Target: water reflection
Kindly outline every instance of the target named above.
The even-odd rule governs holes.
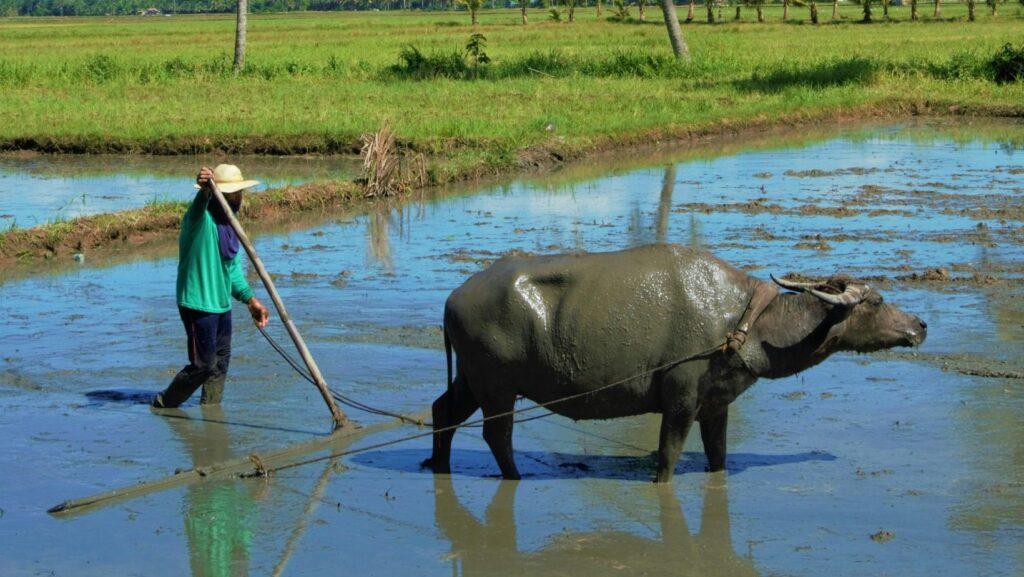
[[[434,479],[435,522],[451,545],[453,560],[452,574],[467,577],[485,575],[585,575],[589,577],[604,575],[613,570],[638,575],[669,573],[681,577],[722,575],[732,577],[759,574],[752,560],[737,554],[732,543],[726,482],[723,474],[710,475],[704,487],[699,531],[691,533],[673,487],[650,484],[638,489],[646,501],[656,501],[660,522],[660,539],[651,539],[623,531],[606,531],[560,534],[540,551],[519,551],[516,537],[515,496],[520,483],[503,481],[488,506],[482,522],[465,509],[456,495],[450,476],[439,476]]]
[[[367,252],[370,262],[378,264],[387,272],[391,272],[394,267],[391,256],[390,230],[391,226],[391,211],[373,211],[367,217]],[[401,217],[401,209],[395,211],[397,216]]]
[[[187,537],[192,577],[244,576],[249,574],[250,557],[254,534],[253,527],[257,504],[265,485],[228,479],[190,485],[185,496],[184,526]],[[162,412],[169,418],[163,419],[181,440],[191,457],[195,467],[207,466],[233,458],[228,430],[222,410],[218,407],[205,405],[201,407],[203,419],[199,420],[192,419],[183,411],[176,409]]]
[[[676,177],[676,168],[675,164],[666,165],[657,213],[656,241],[660,243],[667,242],[669,218],[671,209]]]

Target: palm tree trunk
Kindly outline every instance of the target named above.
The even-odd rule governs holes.
[[[968,15],[968,19],[971,23],[975,21],[975,0],[967,0]]]
[[[735,10],[734,20],[740,20],[741,16],[741,5],[737,4]]]
[[[575,2],[568,6],[568,20],[569,24],[574,22],[574,18]]]
[[[686,22],[689,23],[694,20],[694,11],[695,5],[694,0],[690,0],[687,13]]]
[[[597,18],[600,18],[602,13],[602,0],[597,0],[596,3],[596,14]]]
[[[998,0],[991,0],[991,16],[994,16],[993,17],[997,16]]]
[[[810,16],[811,22],[814,24],[818,24],[819,22],[818,10],[816,2],[812,0],[809,4]]]
[[[757,21],[759,23],[764,23],[765,21],[763,13],[763,8],[761,4],[756,5]]]
[[[683,38],[676,11],[674,0],[662,0],[662,6],[664,19],[672,48],[676,58],[681,59],[687,62],[691,62],[691,56],[687,44]]]
[[[933,18],[940,18],[941,14],[941,8],[940,6],[941,0],[934,0],[934,9]]]
[[[917,0],[910,0],[911,12],[911,20],[916,22],[919,18]]]
[[[637,2],[639,14],[639,21],[643,22],[646,20],[645,9],[645,0],[638,0]]]
[[[832,7],[832,14],[831,18],[833,21],[838,19],[839,18],[838,7],[838,0],[833,0]]]
[[[477,13],[476,9],[472,9],[470,10],[471,14],[471,24],[472,26],[476,26],[478,22],[477,21]]]
[[[883,14],[885,20],[889,20],[889,6],[890,0],[882,0]]]
[[[244,69],[246,45],[247,13],[248,0],[237,0],[237,7],[236,32],[233,68],[235,74],[239,73]]]
[[[707,21],[710,25],[715,23],[714,8],[714,0],[705,0],[707,15]]]
[[[521,0],[521,10],[522,24],[524,25],[528,24],[527,5],[528,0]]]
[[[862,0],[863,6],[863,22],[868,23],[872,22],[872,0]]]
[[[789,13],[789,7],[790,3],[789,0],[783,0],[783,14],[782,19],[784,22],[788,19]]]

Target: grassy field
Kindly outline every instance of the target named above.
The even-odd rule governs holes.
[[[472,28],[467,13],[316,13],[250,16],[248,72],[237,79],[229,72],[234,24],[231,16],[178,16],[163,18],[0,19],[0,143],[9,147],[87,151],[181,152],[219,147],[233,151],[352,150],[359,134],[377,128],[384,118],[390,119],[400,139],[424,151],[455,154],[467,162],[504,163],[526,146],[590,148],[660,136],[669,137],[722,124],[739,125],[799,115],[826,115],[868,108],[883,111],[925,106],[943,111],[950,106],[987,113],[1024,113],[1024,83],[996,84],[987,75],[984,62],[1005,43],[1024,41],[1024,18],[1018,4],[1004,4],[997,18],[979,4],[979,22],[967,23],[964,5],[945,5],[942,20],[930,20],[931,4],[921,4],[922,22],[909,22],[909,8],[893,7],[890,22],[861,25],[859,6],[842,5],[842,22],[809,25],[806,8],[793,7],[790,22],[781,23],[781,7],[767,8],[767,24],[753,23],[754,10],[744,9],[745,22],[732,22],[732,9],[724,10],[725,24],[689,24],[682,28],[695,58],[691,66],[673,62],[659,9],[648,9],[648,23],[599,21],[592,8],[579,10],[574,24],[549,22],[541,9],[532,11],[532,24],[521,26],[518,11],[483,12],[480,25]],[[491,64],[472,78],[411,78],[393,70],[402,48],[413,45],[426,55],[460,53],[474,30],[485,35]],[[827,21],[831,6],[821,5],[822,18]]]

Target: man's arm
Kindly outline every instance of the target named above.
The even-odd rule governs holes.
[[[768,305],[778,294],[778,289],[773,283],[758,282],[753,294],[735,330],[727,335],[727,347],[737,353],[742,347],[751,328]]]
[[[194,217],[196,213],[205,211],[212,195],[212,189],[209,184],[213,177],[212,170],[207,167],[202,167],[196,178],[196,182],[200,187],[187,212]]]
[[[246,304],[255,323],[260,327],[265,327],[268,321],[269,313],[268,309],[255,297],[254,293],[244,276],[240,263],[241,257],[237,255],[229,265],[229,275],[231,283],[231,291],[232,297]]]

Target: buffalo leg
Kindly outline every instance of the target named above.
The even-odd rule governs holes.
[[[721,471],[725,468],[726,452],[726,437],[728,414],[728,406],[724,405],[720,407],[702,407],[700,418],[700,430],[705,453],[708,463],[708,471],[713,472]]]
[[[448,391],[441,395],[432,405],[432,421],[434,430],[445,429],[461,424],[469,418],[479,407],[478,403],[461,375],[457,375]],[[452,442],[456,429],[437,431],[433,436],[432,456],[421,464],[426,468],[430,468],[436,473],[450,473],[450,458]]]
[[[504,479],[509,480],[519,480],[520,476],[515,463],[513,453],[512,439],[514,420],[514,415],[504,413],[510,413],[514,408],[515,396],[498,402],[483,404],[484,417],[489,419],[483,424],[483,437],[493,453]],[[499,417],[494,415],[504,415]]]
[[[675,467],[683,447],[685,440],[694,421],[694,414],[692,410],[685,410],[675,413],[665,413],[662,419],[659,444],[656,483],[666,483],[672,480]]]

